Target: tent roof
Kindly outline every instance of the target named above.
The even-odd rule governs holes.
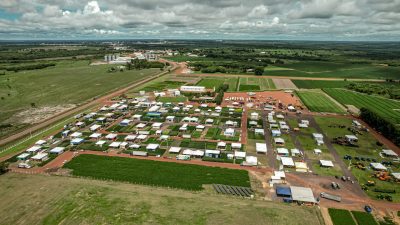
[[[277,186],[276,189],[276,193],[277,195],[292,196],[291,190],[289,186]]]
[[[290,157],[281,157],[281,161],[284,166],[293,166],[295,165],[293,159]]]
[[[321,166],[328,167],[334,167],[333,162],[330,160],[320,160],[320,162]]]
[[[315,203],[316,201],[312,191],[311,188],[301,187],[294,186],[290,186],[290,188],[292,195],[292,199],[295,201],[306,202],[310,202]]]

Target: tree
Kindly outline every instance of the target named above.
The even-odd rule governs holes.
[[[256,67],[254,70],[255,75],[261,76],[262,74],[263,76],[264,71],[264,67]]]
[[[30,104],[32,108],[35,108],[36,106],[36,104],[34,103],[32,103]]]
[[[9,164],[8,162],[0,162],[0,175],[5,173],[8,172],[8,168]]]

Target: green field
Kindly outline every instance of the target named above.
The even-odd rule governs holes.
[[[229,91],[236,91],[237,81],[238,83],[238,79],[239,78],[230,76],[230,77],[227,76],[226,78],[214,77],[207,77],[200,80],[196,85],[201,86],[212,89],[213,88],[217,88],[221,85],[224,84],[228,84],[229,86],[228,92]]]
[[[187,101],[187,97],[181,96],[178,96],[174,97],[161,97],[157,98],[157,101],[166,103],[171,102],[171,103],[174,102],[185,102]]]
[[[386,98],[371,96],[342,89],[323,89],[326,93],[333,97],[338,102],[345,105],[353,105],[359,109],[363,107],[367,108],[385,118],[395,123],[400,123],[400,101],[391,100]]]
[[[0,123],[3,123],[15,114],[22,111],[31,109],[33,104],[39,108],[45,106],[51,107],[61,105],[81,103],[94,97],[102,95],[117,88],[122,87],[159,72],[159,69],[150,69],[137,71],[135,70],[120,72],[108,73],[107,70],[110,66],[106,65],[92,66],[88,65],[90,61],[58,61],[56,66],[39,70],[21,71],[16,73],[12,72],[0,77],[0,96],[3,100],[0,100]],[[18,123],[21,121],[6,121],[9,123]]]
[[[239,89],[239,91],[260,91],[260,86],[258,85],[250,85],[240,84]]]
[[[348,81],[335,81],[315,80],[300,80],[292,79],[292,81],[298,88],[303,89],[313,89],[332,88],[343,88],[350,83],[352,82]]]
[[[264,75],[279,76],[286,76],[309,77],[318,77],[341,78],[350,78],[373,79],[400,79],[400,67],[388,66],[383,66],[364,63],[365,64],[354,64],[347,62],[331,62],[309,61],[305,61],[301,62],[297,62],[284,64],[278,66],[281,68],[286,68],[290,70],[285,70],[281,69],[279,70],[273,69],[269,70],[267,66]]]
[[[329,208],[328,211],[334,225],[356,225],[356,224],[351,214],[348,210],[339,209]]]
[[[250,187],[248,172],[244,170],[236,170],[213,167],[206,167],[202,166],[144,160],[116,157],[110,157],[91,155],[80,155],[64,165],[65,168],[73,169],[72,174],[76,176],[87,177],[98,179],[102,179],[128,182],[133,183],[149,185],[170,187],[191,190],[203,190],[202,185],[215,183]]]
[[[324,224],[319,211],[317,207],[294,207],[290,205],[260,200],[248,200],[213,194],[206,192],[193,192],[163,188],[159,188],[115,182],[56,176],[30,175],[10,173],[0,176],[0,191],[2,195],[0,203],[0,212],[1,224],[42,224],[46,225],[61,224],[162,224],[166,225],[187,224],[199,225],[214,224],[226,225],[241,224],[262,224],[266,225],[285,224],[293,225],[298,224],[316,225]]]
[[[258,77],[240,77],[239,82],[239,87],[238,91],[257,91],[272,90],[277,88],[272,80],[273,79]]]
[[[319,90],[307,91],[302,90],[304,91],[296,91],[297,95],[299,96],[301,100],[307,107],[310,111],[316,112],[320,112],[341,113],[345,113],[344,109],[333,101],[324,93]]]
[[[365,212],[356,211],[352,211],[352,213],[355,219],[359,225],[378,225],[378,224],[375,220],[372,214]]]

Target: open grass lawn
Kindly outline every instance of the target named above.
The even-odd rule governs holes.
[[[348,210],[339,209],[329,208],[328,211],[334,225],[357,225],[354,220],[351,214]]]
[[[321,112],[340,113],[345,113],[345,112],[342,107],[337,104],[333,101],[324,93],[318,90],[313,90],[315,91],[296,91],[297,95],[299,96],[301,100],[307,107],[310,111],[317,112]]]
[[[258,91],[260,90],[260,86],[258,85],[248,85],[240,84],[239,89],[239,91]]]
[[[368,95],[354,92],[341,89],[322,89],[340,103],[346,105],[353,105],[359,109],[363,107],[367,108],[385,118],[395,123],[400,123],[400,101],[391,100],[386,98],[373,96]]]
[[[287,76],[310,77],[319,77],[342,78],[351,78],[374,79],[400,79],[400,67],[389,67],[377,65],[369,64],[354,64],[347,62],[330,62],[308,61],[301,61],[303,62],[289,63],[278,66],[281,68],[286,68],[291,70],[285,70],[281,69],[277,70],[268,70],[268,66],[266,69],[265,75],[280,76]]]
[[[200,80],[196,85],[201,86],[203,86],[207,88],[217,88],[221,85],[224,84],[228,84],[229,86],[228,92],[229,91],[236,91],[238,79],[237,77],[233,77],[228,75],[227,77],[207,77]]]
[[[203,190],[202,185],[216,183],[221,184],[250,187],[248,172],[244,170],[236,170],[213,167],[208,167],[165,162],[160,162],[148,160],[143,160],[128,158],[99,156],[93,155],[80,155],[63,166],[73,170],[72,174],[76,176],[127,182],[148,185],[169,187],[190,190]]]
[[[91,98],[102,95],[114,89],[124,86],[151,75],[158,73],[159,69],[135,70],[120,72],[108,73],[107,70],[110,66],[106,65],[92,66],[88,65],[90,61],[76,61],[71,60],[67,61],[59,61],[55,67],[51,67],[39,70],[23,71],[15,73],[13,72],[0,77],[0,96],[5,98],[1,100],[0,109],[0,123],[7,119],[15,113],[31,108],[31,103],[35,103],[36,107],[47,106],[51,106],[80,103]]]
[[[166,225],[187,224],[199,225],[214,224],[228,225],[237,224],[263,224],[267,225],[280,224],[299,224],[316,225],[323,224],[319,210],[315,207],[295,207],[280,203],[233,198],[229,196],[216,195],[205,192],[192,192],[180,190],[152,187],[123,183],[55,176],[30,175],[10,173],[0,176],[0,191],[2,195],[0,203],[0,212],[1,224],[42,224],[46,225],[61,224],[162,224]],[[23,201],[18,200],[23,196]]]
[[[352,211],[352,213],[355,219],[359,225],[378,225],[378,224],[374,218],[372,214],[366,212],[356,211]]]
[[[240,77],[239,80],[239,87],[238,91],[260,91],[267,90],[276,89],[276,87],[272,79],[260,77]]]
[[[204,78],[195,85],[199,86],[203,86],[207,88],[217,88],[221,85],[224,84],[225,80],[224,78]]]

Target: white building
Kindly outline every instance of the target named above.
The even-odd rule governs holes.
[[[180,91],[185,92],[198,92],[203,93],[201,92],[206,92],[206,88],[203,86],[181,86],[180,89]]]

